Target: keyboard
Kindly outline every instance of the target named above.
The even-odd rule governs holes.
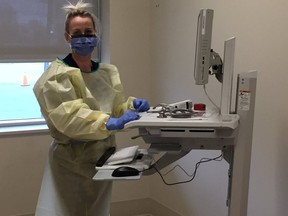
[[[118,150],[113,154],[108,159],[106,164],[111,165],[121,164],[125,163],[129,163],[133,161],[136,156],[137,152],[137,151],[139,148],[139,146],[137,145],[135,146],[134,146],[123,148],[119,150]]]

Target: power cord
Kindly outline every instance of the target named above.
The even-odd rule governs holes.
[[[214,158],[203,158],[195,164],[195,168],[193,173],[190,175],[188,174],[186,170],[179,165],[178,164],[174,166],[174,167],[164,174],[160,174],[162,173],[157,169],[157,164],[155,164],[150,168],[154,168],[160,176],[162,180],[165,184],[170,186],[175,185],[192,182],[196,176],[197,171],[200,165],[203,163],[214,161],[222,161],[223,157],[223,154],[221,153],[222,154]],[[182,181],[171,183],[166,182],[166,181],[163,176],[164,176],[176,169],[178,166],[187,176],[191,177],[190,179],[183,181]]]
[[[206,89],[206,85],[203,85],[203,88],[206,95],[209,100],[215,107],[216,108],[218,113],[220,113],[220,109],[210,97],[208,94]]]

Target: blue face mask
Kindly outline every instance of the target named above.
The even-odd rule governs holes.
[[[98,37],[91,35],[87,36],[83,35],[84,36],[76,37],[72,37],[71,40],[71,47],[74,52],[80,56],[86,56],[91,54],[96,46],[97,46],[98,42]]]

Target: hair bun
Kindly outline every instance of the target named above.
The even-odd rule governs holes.
[[[73,13],[79,11],[86,11],[87,9],[88,8],[93,6],[89,3],[85,3],[83,0],[79,0],[75,5],[68,1],[68,4],[63,6],[63,8],[66,12],[68,14]]]

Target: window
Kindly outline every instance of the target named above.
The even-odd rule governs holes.
[[[0,125],[7,125],[7,122],[17,121],[23,123],[42,118],[39,106],[33,92],[33,86],[39,77],[47,67],[50,62],[58,57],[62,58],[66,56],[70,51],[69,45],[64,41],[64,31],[65,13],[62,9],[63,4],[67,4],[67,0],[19,0],[15,1],[5,0],[0,0],[0,27],[1,31],[0,38],[0,97],[1,101],[0,114]],[[89,2],[93,4],[91,11],[97,16],[98,0],[85,0],[85,2]],[[70,0],[72,4],[79,0]]]
[[[42,118],[40,110],[32,89],[36,81],[44,71],[47,67],[48,63],[0,63],[0,70],[2,75],[0,81],[0,97],[2,102],[0,108],[0,121],[9,120],[25,119],[29,119]]]

